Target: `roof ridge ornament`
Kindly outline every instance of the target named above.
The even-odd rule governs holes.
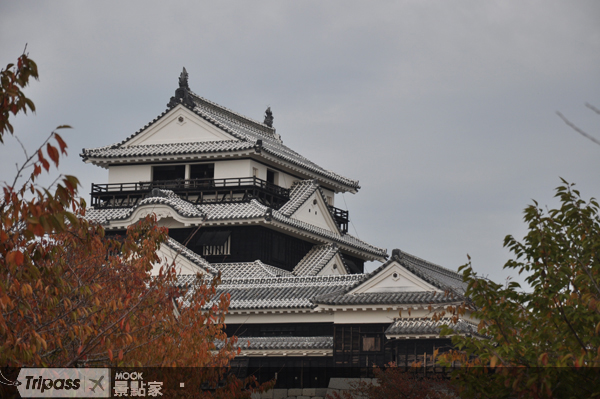
[[[272,128],[274,119],[273,114],[271,110],[270,106],[266,109],[265,113],[264,124],[267,126]]]
[[[179,88],[175,90],[175,95],[171,98],[167,106],[171,108],[179,104],[182,104],[188,107],[193,108],[195,105],[191,97],[190,92],[188,81],[189,76],[184,66],[179,78]]]

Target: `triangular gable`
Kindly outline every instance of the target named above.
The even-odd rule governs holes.
[[[237,139],[180,104],[160,117],[146,128],[122,144],[122,147],[142,145],[147,145],[200,142],[231,140],[237,140]]]
[[[208,262],[196,254],[192,252],[175,241],[170,238],[166,242],[162,244],[157,252],[160,262],[153,264],[152,275],[158,275],[160,270],[161,266],[174,264],[177,274],[189,274],[194,275],[198,273],[206,275],[210,274],[215,271],[208,263]]]
[[[348,274],[348,270],[336,244],[324,244],[322,245],[315,245],[300,261],[294,268],[293,273],[298,276],[309,275],[341,275]]]
[[[321,228],[337,233],[342,234],[337,224],[333,218],[324,198],[321,190],[317,186],[311,195],[309,195],[306,199],[290,216],[290,217]]]
[[[316,275],[341,275],[348,274],[345,264],[339,252],[338,252]]]
[[[348,294],[374,293],[391,292],[417,292],[430,291],[441,292],[443,291],[434,286],[412,273],[403,266],[394,258],[393,258],[362,283],[352,289]]]

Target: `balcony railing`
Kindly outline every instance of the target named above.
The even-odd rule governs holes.
[[[180,197],[195,204],[222,202],[244,202],[255,198],[267,206],[278,209],[289,200],[290,190],[255,177],[242,177],[240,178],[208,179],[182,179],[146,182],[117,183],[105,184],[92,184],[91,189],[92,207],[97,208],[128,208],[134,206],[147,196],[154,188],[171,190]],[[329,206],[333,216],[343,233],[348,232],[349,215],[348,211]]]
[[[343,234],[348,232],[349,215],[349,213],[347,210],[343,210],[332,206],[328,206],[331,211],[336,222],[340,228]]]
[[[92,206],[96,208],[113,208],[132,207],[144,198],[155,188],[171,190],[180,197],[196,204],[211,202],[242,202],[257,199],[266,205],[277,209],[289,200],[290,190],[255,177],[242,177],[240,178],[208,179],[186,179],[166,180],[147,182],[100,184],[92,184],[91,191]]]

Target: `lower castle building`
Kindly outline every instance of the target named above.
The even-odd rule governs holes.
[[[358,182],[324,169],[287,147],[273,126],[273,116],[269,108],[262,123],[248,118],[199,96],[190,90],[185,68],[179,79],[179,86],[164,112],[137,132],[118,143],[99,148],[83,149],[83,161],[108,169],[108,184],[91,184],[92,208],[88,210],[87,217],[101,223],[108,232],[119,233],[147,214],[156,214],[160,226],[169,227],[169,241],[161,247],[161,257],[176,261],[181,286],[189,284],[198,272],[222,276],[218,294],[229,293],[232,299],[226,321],[228,335],[238,335],[242,352],[234,361],[236,365],[250,371],[293,366],[302,372],[282,375],[277,384],[323,386],[330,375],[342,375],[353,367],[368,367],[393,363],[408,366],[417,361],[432,361],[433,351],[451,348],[450,338],[438,336],[441,323],[430,320],[431,312],[462,303],[465,287],[460,274],[396,249],[389,256],[386,251],[348,234],[349,212],[335,207],[335,195],[344,192],[356,193],[360,188]],[[455,326],[458,333],[470,334],[477,330],[469,320],[462,320]],[[363,272],[366,261],[379,261],[383,264],[371,273]]]

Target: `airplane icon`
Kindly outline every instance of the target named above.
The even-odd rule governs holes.
[[[94,382],[95,384],[93,387],[89,388],[93,393],[95,393],[95,389],[99,386],[104,392],[103,384],[102,386],[102,381],[104,377],[104,375],[97,380],[91,379],[90,377],[90,381]]]

